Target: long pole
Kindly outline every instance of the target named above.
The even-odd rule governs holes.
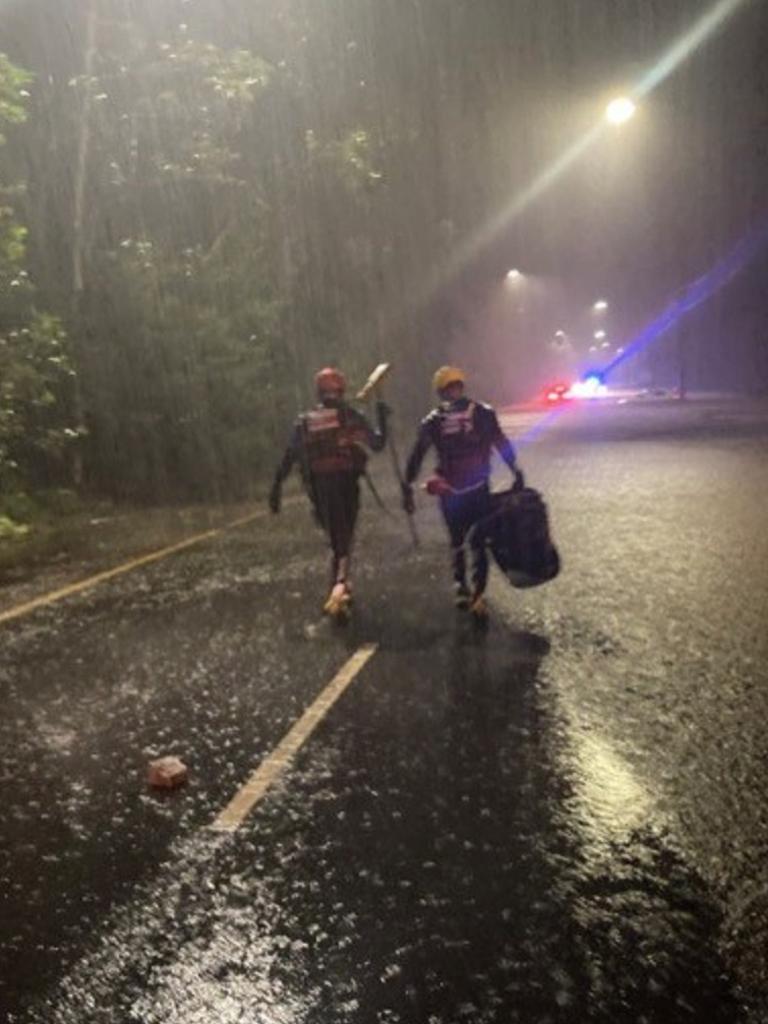
[[[398,452],[392,433],[390,428],[387,437],[387,445],[389,450],[394,471],[402,494],[405,483]],[[420,548],[420,540],[412,512],[407,512],[407,519],[412,540],[415,548]]]
[[[378,392],[383,400],[383,381],[390,371],[392,363],[381,363],[375,369],[366,383],[356,396],[358,400],[369,399],[374,392]],[[396,446],[391,428],[387,428],[387,447],[389,451],[392,464],[401,492],[403,491],[405,483],[398,451]],[[415,549],[420,547],[420,541],[412,513],[407,513],[409,529]]]

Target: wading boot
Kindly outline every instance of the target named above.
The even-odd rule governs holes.
[[[469,605],[469,609],[476,625],[482,626],[487,625],[489,613],[487,603],[483,594],[474,594]]]
[[[343,621],[348,619],[350,613],[351,597],[349,589],[345,583],[339,582],[334,585],[324,606],[324,613],[328,615],[333,619],[337,621]]]

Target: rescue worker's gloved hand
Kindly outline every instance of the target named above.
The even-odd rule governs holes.
[[[424,487],[427,493],[433,496],[437,496],[441,497],[450,494],[453,490],[446,480],[440,475],[436,473],[426,481]]]
[[[279,484],[274,484],[270,492],[268,501],[270,510],[275,515],[280,512],[281,500],[281,490]]]
[[[376,410],[379,432],[386,442],[388,430],[388,420],[392,412],[391,408],[384,402],[380,400],[376,404]]]
[[[415,503],[412,485],[403,482],[402,487],[402,506],[405,512],[409,515],[415,514]]]
[[[525,488],[525,477],[520,469],[514,469],[514,480],[512,488],[512,493],[518,493]]]

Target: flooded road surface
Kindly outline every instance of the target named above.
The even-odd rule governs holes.
[[[479,634],[451,608],[443,533],[434,508],[421,500],[422,550],[413,552],[402,524],[369,506],[361,528],[354,622],[335,631],[317,613],[326,575],[320,544],[302,505],[36,613],[4,629],[1,659],[0,792],[1,835],[0,1003],[9,1022],[87,1024],[410,1022],[765,1021],[768,920],[766,758],[768,555],[763,502],[768,488],[767,419],[758,411],[605,408],[566,413],[540,431],[510,419],[527,477],[548,499],[565,569],[560,579],[536,592],[517,592],[493,578],[491,629]],[[378,649],[312,732],[292,764],[234,834],[211,832],[211,821],[354,652],[370,642]],[[158,798],[144,788],[146,761],[164,752],[179,754],[191,768],[187,788]]]

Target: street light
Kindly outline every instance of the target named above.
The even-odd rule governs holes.
[[[507,280],[514,281],[519,280],[522,276],[521,272],[518,269],[514,268],[509,270],[506,276]]]
[[[571,346],[568,336],[564,330],[557,330],[555,333],[554,338],[552,343],[556,349],[561,351]]]
[[[594,338],[597,340],[601,340],[605,338],[607,333],[603,330],[599,330],[594,333]]]
[[[605,111],[606,118],[610,124],[617,126],[624,124],[634,116],[637,108],[635,103],[629,97],[617,97],[608,104]]]
[[[604,312],[608,307],[608,302],[603,299],[598,299],[594,304],[592,309],[596,312]]]

